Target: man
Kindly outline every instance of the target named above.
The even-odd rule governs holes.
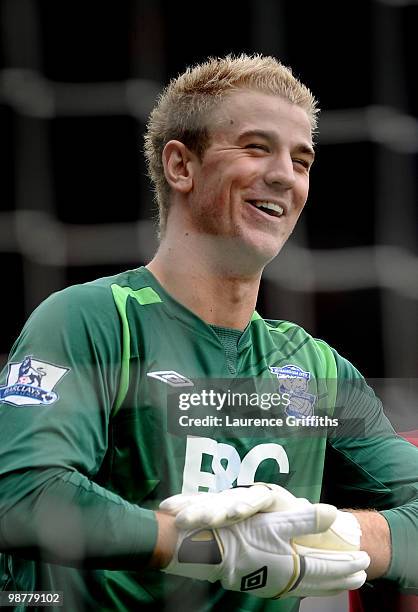
[[[55,293],[33,313],[12,351],[1,389],[0,546],[5,591],[63,591],[65,608],[117,610],[173,608],[182,605],[184,609],[298,610],[300,596],[330,594],[362,585],[367,568],[369,580],[384,575],[406,588],[418,587],[416,564],[418,526],[418,451],[395,435],[374,396],[352,365],[296,325],[285,322],[266,322],[254,311],[263,267],[276,256],[290,235],[307,200],[317,109],[312,93],[275,59],[243,56],[211,60],[184,73],[170,84],[151,115],[146,136],[146,154],[160,209],[160,248],[148,266]],[[367,436],[319,435],[293,435],[278,426],[267,429],[267,436],[254,426],[246,436],[234,438],[212,420],[212,435],[181,434],[171,431],[172,404],[167,392],[190,392],[205,380],[209,388],[213,380],[251,380],[256,389],[260,379],[273,381],[287,401],[279,410],[295,416],[331,415],[339,404],[366,422]],[[327,502],[376,509],[341,512],[319,502],[326,456],[337,475],[328,483]],[[37,387],[19,379],[23,363],[26,370],[44,373]],[[326,393],[314,394],[309,383],[325,381]],[[329,381],[350,381],[333,393]]]

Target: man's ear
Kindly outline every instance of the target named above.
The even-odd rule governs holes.
[[[193,154],[182,142],[175,140],[170,140],[165,146],[163,151],[162,158],[166,180],[169,184],[171,189],[186,194],[192,189],[193,183]]]

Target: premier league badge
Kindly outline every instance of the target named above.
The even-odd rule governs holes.
[[[69,368],[62,367],[43,361],[36,360],[31,356],[26,356],[22,362],[9,364],[9,368],[7,382],[6,386],[0,388],[0,400],[16,406],[41,405],[48,405],[57,401],[58,397],[57,393],[53,390],[62,377],[68,372]]]

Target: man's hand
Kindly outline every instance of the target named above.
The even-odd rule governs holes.
[[[335,521],[337,514],[336,508],[323,504],[309,504],[296,510],[260,514],[229,526],[217,529],[180,530],[177,544],[173,558],[164,571],[168,573],[214,582],[220,580],[223,587],[235,591],[248,592],[256,597],[275,598],[291,596],[315,596],[332,595],[343,590],[360,588],[366,578],[365,569],[369,563],[369,556],[361,551],[338,551],[304,546],[299,553],[293,541],[307,535],[324,533]]]
[[[183,529],[203,527],[216,528],[234,524],[261,512],[293,511],[313,506],[310,502],[303,498],[298,498],[284,488],[274,484],[264,483],[256,483],[248,487],[240,487],[229,489],[215,493],[177,494],[161,502],[160,509],[176,516],[176,526]],[[292,539],[294,544],[309,547],[330,549],[339,551],[354,550],[359,550],[360,546],[361,531],[359,523],[353,514],[347,512],[337,511],[335,520],[327,531]]]
[[[288,495],[293,496],[282,488],[275,485],[267,485],[263,483],[257,483],[248,487],[238,487],[214,493],[179,494],[168,498],[160,503],[160,509],[176,517],[176,526],[186,529],[197,527],[224,527],[243,520],[258,513],[274,510],[273,505],[277,502],[279,493],[283,499],[283,504]],[[280,511],[285,507],[276,508]]]

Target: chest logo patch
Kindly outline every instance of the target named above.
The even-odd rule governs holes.
[[[53,389],[64,375],[69,371],[69,368],[61,367],[51,363],[35,359],[33,356],[26,356],[22,362],[15,363],[11,363],[7,366],[9,368],[6,386],[0,387],[0,400],[16,406],[41,405],[48,405],[56,402],[59,396]]]
[[[173,387],[177,387],[194,386],[194,384],[191,380],[184,376],[176,372],[171,370],[172,371],[162,371],[148,372],[147,376],[154,378],[167,384]]]
[[[286,414],[290,416],[301,417],[306,417],[314,414],[314,407],[317,397],[308,391],[311,375],[309,371],[305,371],[298,366],[289,364],[281,367],[271,366],[269,368],[272,373],[276,375],[279,381],[279,391],[281,394],[286,393],[289,395],[289,405],[285,407]]]

